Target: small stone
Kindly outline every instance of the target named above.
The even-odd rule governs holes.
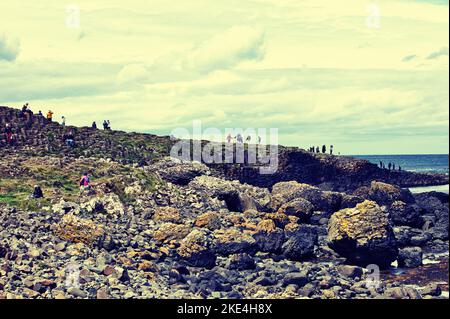
[[[68,293],[75,297],[82,298],[82,299],[87,298],[87,293],[84,291],[80,289],[75,287],[72,287],[68,289]]]
[[[297,285],[298,287],[302,287],[306,285],[309,281],[307,273],[303,272],[302,273],[298,272],[287,273],[283,281],[283,286],[293,285]]]

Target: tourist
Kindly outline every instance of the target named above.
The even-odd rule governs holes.
[[[7,122],[5,130],[6,140],[7,144],[12,145],[12,141],[13,131],[10,124],[8,123]]]
[[[316,153],[320,153],[320,149],[318,145],[316,148]]]
[[[62,122],[61,124],[64,128],[66,125],[66,120],[65,116],[62,116]]]
[[[333,155],[333,151],[334,147],[333,145],[330,145],[330,155]]]
[[[97,125],[95,121],[92,123],[92,128],[95,129],[97,129]]]
[[[90,185],[90,181],[89,174],[85,172],[80,180],[80,184],[79,182],[80,188],[80,196],[84,194],[85,191],[89,192],[90,188],[91,189]]]
[[[247,135],[246,142],[249,143],[250,143],[252,138],[251,138],[250,134],[248,137]]]
[[[48,121],[52,122],[53,116],[54,113],[50,110],[49,110],[47,114],[47,117],[46,117]]]
[[[230,134],[228,134],[227,138],[226,138],[229,145],[231,143],[232,139],[232,135]]]
[[[322,147],[322,153],[325,154],[326,152],[326,147],[324,144]]]
[[[74,135],[75,135],[73,131],[71,131],[67,134],[65,134],[63,135],[64,143],[69,147],[75,147],[75,139]]]
[[[392,165],[390,162],[388,165],[388,170],[390,171],[392,167]]]
[[[104,130],[111,130],[110,125],[110,121],[108,120],[104,120],[103,125]]]

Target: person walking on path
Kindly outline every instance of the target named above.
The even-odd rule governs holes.
[[[85,192],[89,192],[91,188],[90,184],[90,180],[89,175],[88,173],[84,173],[80,180],[79,184],[80,186],[80,195],[81,197],[84,193]]]

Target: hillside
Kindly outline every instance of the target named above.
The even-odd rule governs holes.
[[[247,164],[207,165],[194,162],[175,161],[167,157],[175,140],[151,135],[60,126],[35,116],[29,128],[16,110],[2,107],[0,111],[0,128],[11,122],[17,135],[17,145],[7,146],[2,139],[0,151],[0,299],[33,298],[39,299],[176,298],[302,298],[325,299],[408,298],[441,298],[441,290],[448,291],[448,232],[449,218],[448,195],[437,193],[413,194],[397,185],[444,183],[444,176],[386,172],[365,161],[336,156],[311,154],[299,149],[280,147],[279,171],[273,175],[255,174],[258,167]],[[92,190],[80,195],[79,180],[83,172],[90,172]],[[62,139],[67,130],[74,130],[76,147],[67,147]],[[404,270],[401,277],[383,277],[396,262]],[[381,270],[379,282],[374,283],[371,278],[374,264]],[[433,259],[438,270],[424,264],[425,259]]]
[[[21,154],[35,155],[50,155],[79,157],[110,158],[125,164],[132,164],[147,165],[170,155],[170,149],[178,141],[167,136],[157,136],[149,134],[129,133],[118,131],[106,131],[84,127],[64,127],[56,123],[49,123],[44,117],[34,116],[31,124],[28,128],[25,119],[20,118],[20,110],[0,106],[0,127],[4,127],[7,122],[15,129],[17,138],[17,147],[6,149],[0,146],[0,154],[6,155],[12,151],[20,150]],[[248,164],[248,153],[245,154],[245,162],[241,164],[213,164],[209,165],[216,173],[225,178],[238,180],[242,182],[262,187],[271,187],[278,182],[294,180],[314,185],[323,185],[326,189],[340,190],[355,189],[376,180],[404,187],[417,186],[439,185],[448,184],[448,176],[444,175],[419,174],[408,172],[395,172],[380,168],[364,160],[340,156],[333,156],[326,154],[314,154],[298,148],[291,148],[279,146],[279,165],[276,174],[263,175],[259,174],[259,165]],[[64,144],[63,135],[71,131],[75,133],[76,148],[69,147]],[[1,136],[0,145],[5,145],[5,137]]]

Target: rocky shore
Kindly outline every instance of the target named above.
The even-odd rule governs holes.
[[[165,156],[171,139],[115,132],[93,132],[87,128],[76,131],[87,136],[75,151],[57,143],[29,142],[25,138],[17,148],[1,147],[0,167],[0,298],[106,299],[111,298],[292,298],[333,299],[404,298],[413,299],[448,298],[448,284],[431,280],[412,281],[406,274],[419,273],[426,277],[425,256],[448,256],[449,194],[435,193],[412,194],[402,187],[411,182],[441,183],[443,177],[417,174],[398,176],[389,180],[374,167],[363,161],[330,157],[316,159],[321,170],[313,171],[309,178],[299,165],[280,166],[286,174],[274,176],[270,186],[256,180],[247,183],[238,177],[239,167],[209,167],[200,163],[175,161]],[[91,171],[93,188],[89,194],[78,196],[77,181],[84,170]],[[57,125],[41,123],[34,127],[38,136],[63,129]],[[11,112],[0,123],[13,119],[14,110],[3,108],[1,112]],[[42,190],[42,196],[32,196],[36,187]],[[104,134],[109,144],[103,148],[101,138]],[[411,270],[396,277],[398,269]],[[295,157],[304,152],[297,150],[289,154]]]

